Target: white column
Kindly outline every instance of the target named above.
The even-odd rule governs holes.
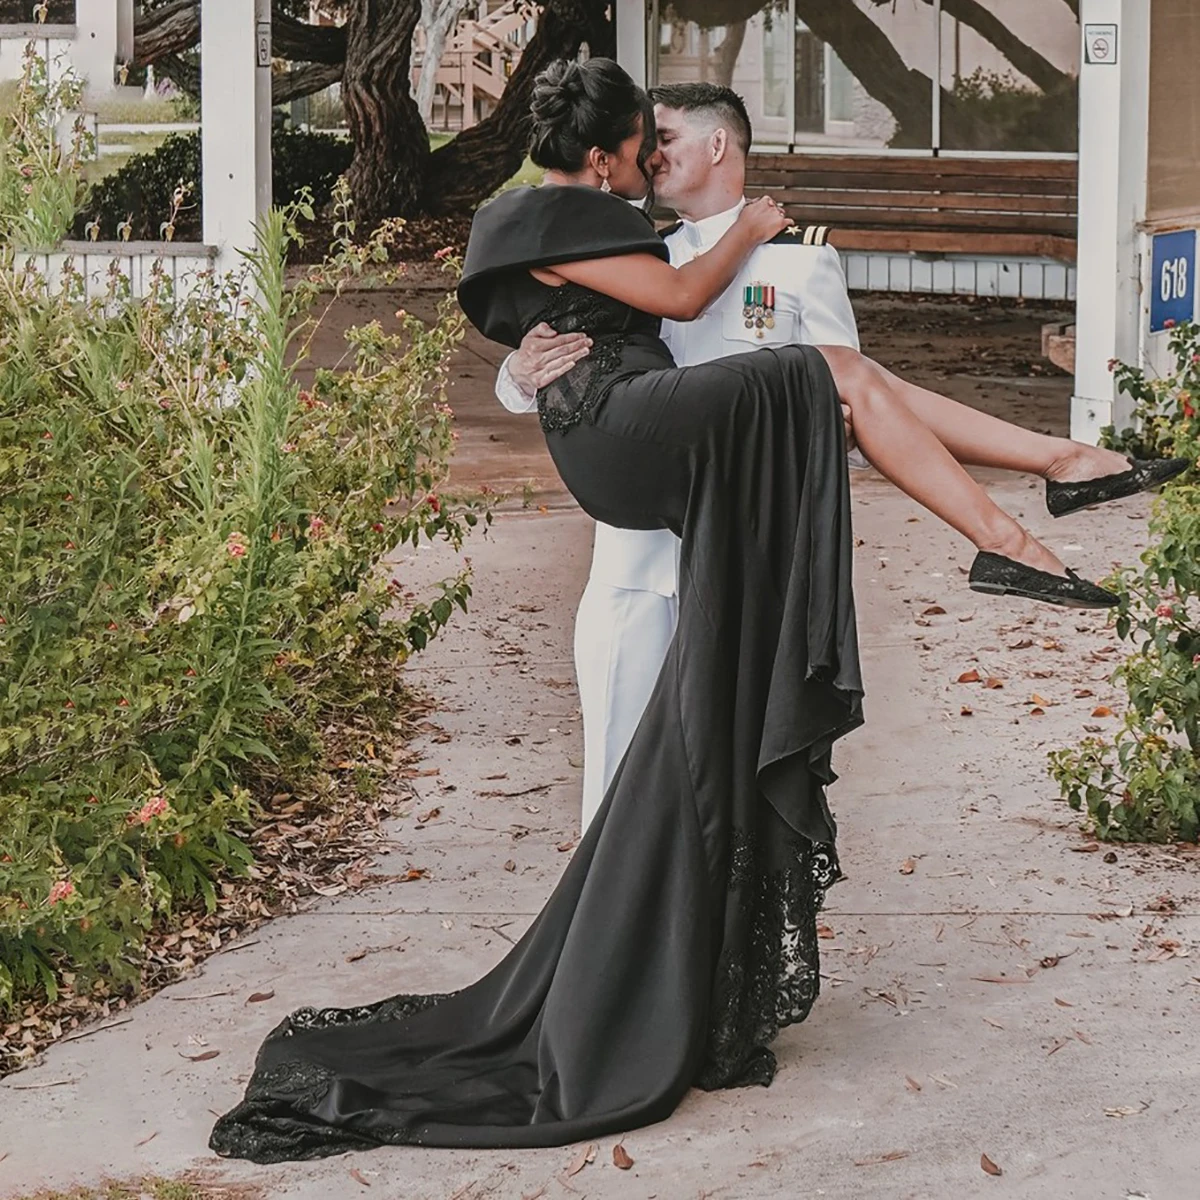
[[[116,12],[116,55],[120,62],[128,63],[132,61],[134,49],[134,0],[115,0]]]
[[[647,80],[647,32],[649,5],[647,0],[616,0],[615,4],[617,60],[639,86],[645,87]]]
[[[76,33],[71,55],[72,65],[79,76],[86,80],[89,100],[109,94],[115,89],[114,75],[118,52],[118,12],[115,0],[76,0]]]
[[[1075,388],[1071,413],[1071,437],[1095,443],[1103,425],[1124,425],[1129,419],[1129,398],[1116,396],[1108,362],[1115,357],[1133,363],[1139,359],[1141,310],[1138,226],[1145,216],[1148,138],[1150,21],[1148,0],[1081,0],[1082,48],[1079,89],[1079,214],[1077,274]],[[1116,26],[1116,63],[1089,53],[1089,35],[1108,41],[1109,32],[1094,26]]]
[[[271,205],[271,145],[270,0],[201,0],[201,126],[203,169],[203,241],[217,248],[217,272],[239,268],[239,250],[252,249],[255,243],[254,223]]]

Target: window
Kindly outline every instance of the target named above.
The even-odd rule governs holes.
[[[1075,153],[1077,142],[1079,27],[1076,0],[648,0],[652,48],[649,76],[652,82],[711,81],[729,85],[745,99],[759,145],[792,145],[799,149],[965,153]]]

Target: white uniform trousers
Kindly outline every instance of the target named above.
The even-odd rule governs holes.
[[[584,739],[584,776],[581,826],[584,831],[599,808],[611,780],[628,747],[650,697],[675,632],[678,616],[678,598],[647,591],[618,588],[589,579],[579,605],[575,629],[575,660],[582,714]]]

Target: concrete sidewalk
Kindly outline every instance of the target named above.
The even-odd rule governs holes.
[[[205,1149],[212,1118],[238,1100],[261,1037],[295,1006],[365,1002],[396,991],[440,991],[470,983],[502,956],[552,890],[577,831],[582,749],[571,654],[573,617],[590,558],[590,522],[561,494],[534,419],[505,417],[487,392],[503,351],[470,333],[458,359],[459,483],[517,488],[518,498],[468,550],[476,571],[473,609],[407,669],[440,703],[411,812],[391,826],[378,871],[426,867],[426,879],[318,901],[211,958],[197,974],[131,1011],[131,1021],[52,1048],[39,1065],[0,1083],[0,1198],[109,1177],[209,1169],[220,1179],[257,1182],[266,1198],[411,1200],[746,1199],[830,1196],[854,1200],[961,1200],[982,1195],[1037,1200],[1193,1200],[1200,1192],[1200,951],[1196,853],[1172,848],[1091,850],[1044,772],[1047,749],[1074,743],[1117,696],[1106,682],[1118,644],[1101,617],[975,597],[965,586],[967,545],[872,474],[854,476],[857,590],[868,724],[839,745],[831,800],[840,821],[844,881],[831,894],[823,943],[825,990],[810,1019],[778,1039],[780,1070],[771,1089],[690,1095],[671,1120],[622,1139],[635,1165],[619,1171],[606,1138],[592,1163],[567,1176],[578,1149],[484,1153],[396,1149],[271,1168],[219,1161]],[[1012,375],[1014,355],[1037,324],[1023,308],[1006,314],[1009,375],[966,377],[973,356],[994,363],[996,341],[968,310],[858,301],[866,347],[920,382],[1061,433],[1070,381]],[[994,495],[1084,573],[1136,557],[1149,503],[1142,498],[1054,523],[1031,482],[989,479]],[[441,549],[404,553],[399,574],[414,587],[454,569]],[[433,304],[430,296],[352,296],[350,321]],[[971,667],[1005,686],[955,683]],[[980,1167],[984,1153],[1004,1171],[997,1179]],[[523,482],[536,506],[518,506]]]
[[[779,1038],[780,1072],[771,1089],[691,1095],[671,1120],[623,1139],[635,1166],[618,1171],[606,1138],[593,1163],[566,1177],[575,1149],[496,1153],[388,1150],[272,1169],[218,1162],[204,1148],[213,1114],[236,1101],[259,1039],[292,1007],[370,1000],[393,991],[445,990],[472,981],[503,954],[554,885],[576,830],[581,740],[569,652],[573,611],[587,571],[588,521],[571,507],[507,514],[472,549],[478,587],[473,612],[423,656],[414,672],[444,704],[439,719],[450,739],[429,742],[421,805],[442,814],[419,827],[415,813],[397,823],[379,869],[425,866],[429,879],[321,902],[211,959],[198,974],[134,1010],[132,1022],[50,1050],[43,1064],[2,1084],[0,1196],[47,1186],[211,1165],[223,1179],[260,1182],[266,1195],[316,1200],[366,1193],[390,1200],[481,1200],[485,1197],[879,1197],[1010,1197],[1181,1200],[1198,1194],[1197,959],[1166,955],[1158,943],[1198,944],[1194,856],[1170,850],[1076,853],[1084,844],[1043,773],[1045,748],[1078,738],[1095,705],[1110,699],[1103,619],[978,600],[965,588],[963,545],[874,477],[855,482],[860,613],[869,723],[841,746],[834,798],[848,879],[832,892],[824,951],[825,992],[810,1020]],[[1006,483],[996,493],[1057,545],[1132,547],[1144,501],[1052,524],[1027,485]],[[407,555],[405,577],[435,577],[450,564],[432,549]],[[971,665],[1006,682],[1001,690],[952,682]],[[1068,558],[1092,573],[1108,565],[1103,553],[1067,550]],[[1000,1179],[982,1172],[981,1153],[1002,1167]],[[1044,716],[1030,716],[1034,691],[1046,701]],[[200,1064],[184,1060],[207,1048],[221,1054]],[[274,991],[271,1001],[247,1004],[254,991]]]

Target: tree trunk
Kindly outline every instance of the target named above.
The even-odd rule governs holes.
[[[422,0],[421,25],[425,32],[425,44],[419,80],[415,95],[416,105],[423,121],[427,127],[431,118],[438,73],[449,36],[468,0]]]
[[[355,152],[347,177],[360,227],[369,229],[386,217],[411,215],[417,208],[420,187],[430,156],[428,135],[411,94],[410,64],[413,33],[420,15],[420,0],[351,0],[347,25],[347,52],[342,95]]]
[[[747,21],[743,20],[732,23],[726,27],[726,35],[715,55],[716,83],[730,88],[738,57],[744,44],[747,28]]]
[[[535,77],[555,59],[576,57],[585,42],[593,56],[615,56],[615,41],[608,0],[548,0],[538,20],[538,29],[528,44],[494,111],[485,120],[466,130],[432,154],[419,195],[421,209],[437,215],[470,212],[516,174],[525,160],[531,131],[530,107]]]

